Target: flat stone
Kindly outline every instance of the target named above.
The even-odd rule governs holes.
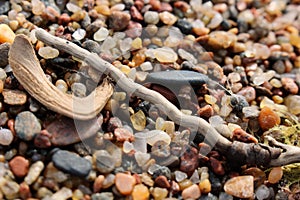
[[[9,162],[9,166],[14,175],[19,178],[26,176],[28,172],[29,168],[29,161],[23,157],[21,156],[16,156]]]
[[[54,166],[63,171],[72,175],[77,176],[84,177],[88,175],[92,168],[92,166],[90,162],[86,159],[81,157],[74,153],[72,153],[68,151],[63,150],[59,150],[52,156],[52,160],[54,164]]]
[[[136,181],[134,177],[130,175],[123,173],[117,173],[115,177],[115,184],[119,192],[123,195],[130,195],[132,193],[134,186],[136,183]]]
[[[202,85],[208,82],[208,78],[206,75],[196,72],[184,70],[174,70],[170,71],[165,71],[149,73],[147,77],[146,82],[148,82],[163,85],[167,85],[169,88],[169,85],[175,86],[182,85],[188,85],[197,86]]]
[[[15,124],[14,127],[17,135],[20,139],[28,141],[32,140],[36,135],[36,134],[40,133],[41,129],[41,125],[38,120],[33,113],[32,113],[28,111],[25,111],[18,114],[15,120]]]
[[[14,90],[4,89],[2,93],[4,98],[4,102],[7,104],[12,105],[22,105],[26,103],[27,97],[26,93],[22,91],[16,90]]]
[[[249,198],[253,197],[254,193],[254,181],[253,176],[239,176],[230,179],[226,182],[224,186],[224,190],[227,194],[240,198]]]

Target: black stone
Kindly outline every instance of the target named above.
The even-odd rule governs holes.
[[[186,20],[182,19],[178,19],[178,20],[176,24],[176,25],[180,30],[183,34],[190,34],[192,30],[192,24]]]
[[[87,160],[81,157],[74,153],[64,150],[60,150],[56,152],[55,152],[53,156],[52,157],[52,161],[55,167],[64,172],[76,176],[84,177],[88,175],[92,168],[92,167],[91,163]]]
[[[181,86],[185,85],[198,86],[207,83],[209,78],[205,75],[198,72],[196,72],[185,70],[173,70],[171,71],[163,71],[150,73],[147,77],[146,82],[157,84],[170,87],[171,86]]]

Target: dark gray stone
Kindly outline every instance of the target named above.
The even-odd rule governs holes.
[[[65,150],[58,150],[57,153],[56,151],[52,157],[52,160],[55,167],[56,167],[62,171],[70,174],[76,176],[84,177],[88,175],[92,168],[92,166],[90,162],[84,158],[83,158],[76,154]]]

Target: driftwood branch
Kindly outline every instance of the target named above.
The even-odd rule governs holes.
[[[36,37],[43,42],[48,45],[70,54],[84,61],[97,70],[113,78],[118,85],[120,87],[130,95],[132,94],[137,96],[154,104],[161,105],[165,108],[162,111],[172,120],[177,124],[192,129],[205,136],[205,141],[226,156],[228,160],[230,160],[238,165],[249,164],[255,164],[265,166],[278,166],[300,161],[300,156],[292,156],[293,152],[299,152],[300,148],[296,147],[293,147],[279,143],[274,140],[270,139],[269,140],[276,148],[261,144],[250,144],[239,142],[232,142],[220,135],[208,122],[201,118],[184,114],[165,98],[161,94],[146,88],[141,85],[134,82],[128,78],[119,70],[111,64],[105,61],[95,54],[89,52],[70,42],[60,38],[53,36],[46,31],[38,28],[36,31]]]

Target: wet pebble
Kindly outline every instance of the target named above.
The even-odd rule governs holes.
[[[280,124],[281,120],[278,114],[270,108],[266,106],[261,109],[258,119],[260,126],[263,130],[267,130],[274,127],[275,126]]]
[[[41,129],[41,125],[40,123],[34,114],[28,111],[26,111],[19,113],[16,117],[14,127],[17,135],[20,139],[28,141],[32,140],[36,135],[36,134],[40,133]]]
[[[16,177],[21,178],[26,176],[29,170],[29,161],[25,158],[21,156],[16,156],[9,162],[9,166],[11,170]]]
[[[227,180],[224,186],[224,190],[227,194],[240,198],[251,198],[254,194],[254,190],[253,177],[251,176],[240,176],[229,179],[228,182]]]
[[[25,104],[27,100],[27,96],[25,92],[18,90],[14,90],[4,89],[2,92],[2,94],[4,98],[4,102],[9,105],[23,105]]]
[[[83,158],[76,154],[68,151],[62,150],[57,150],[52,157],[52,161],[54,164],[54,166],[63,171],[72,175],[77,176],[83,177],[88,175],[92,168],[92,166],[90,162],[87,159]]]
[[[281,167],[273,167],[268,176],[268,179],[269,183],[274,184],[278,183],[282,177],[283,175],[283,171]]]

